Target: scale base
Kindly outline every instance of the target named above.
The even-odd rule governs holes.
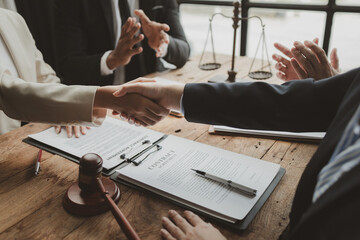
[[[220,82],[232,83],[229,81],[228,80],[229,77],[226,75],[217,75],[213,77],[208,80],[209,83],[222,83]],[[234,82],[241,82],[242,80],[238,78],[237,79],[236,77]]]

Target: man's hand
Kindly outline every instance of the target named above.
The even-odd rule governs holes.
[[[180,83],[171,84],[163,83],[154,83],[149,79],[143,78],[139,78],[139,79],[120,86],[122,87],[113,93],[115,97],[121,97],[127,94],[132,93],[136,93],[148,98],[154,101],[160,105],[168,109],[180,110],[180,100],[184,90],[184,84]]]
[[[127,94],[119,98],[114,96],[113,97],[113,93],[118,90],[120,86],[107,86],[103,87],[99,87],[96,92],[95,97],[94,104],[94,108],[104,108],[111,109],[115,112],[123,114],[127,116],[131,119],[130,123],[134,123],[145,126],[153,125],[164,118],[169,114],[169,110],[161,106],[147,98],[138,94]]]
[[[142,29],[145,35],[148,39],[148,43],[150,47],[156,51],[156,57],[160,57],[162,54],[164,50],[164,45],[170,44],[169,43],[169,37],[167,33],[170,29],[170,28],[167,24],[163,24],[153,21],[150,20],[143,11],[144,10],[135,10],[134,12],[139,18],[142,25]]]
[[[135,45],[144,39],[143,33],[135,37],[136,33],[140,30],[141,26],[140,23],[136,23],[136,18],[129,18],[123,26],[122,25],[121,35],[118,41],[116,48],[111,52],[106,60],[106,63],[109,69],[114,69],[117,67],[127,65],[130,61],[133,56],[142,52],[143,51],[142,47],[135,47]]]
[[[336,50],[331,53],[332,63],[328,61],[325,51],[321,48],[315,43],[310,41],[305,41],[303,45],[301,42],[296,41],[294,44],[295,48],[291,48],[291,52],[294,56],[291,60],[291,64],[297,74],[301,79],[308,78],[313,78],[316,80],[327,78],[338,74],[338,60]],[[334,66],[331,65],[334,64]]]
[[[161,235],[163,239],[170,240],[185,240],[189,239],[194,240],[226,240],[226,238],[221,234],[219,230],[215,228],[209,223],[204,222],[199,216],[189,211],[184,212],[185,219],[174,210],[170,210],[168,214],[169,218],[165,217],[162,218],[162,224],[164,228],[161,231]]]
[[[80,134],[85,135],[86,135],[86,131],[90,129],[90,127],[78,126],[65,126],[68,138],[71,138],[73,135],[74,132],[75,137],[78,138],[80,137]],[[54,126],[55,130],[56,133],[59,134],[61,133],[62,127],[63,126]]]
[[[277,77],[285,81],[300,79],[302,79],[295,70],[290,60],[290,59],[294,58],[294,56],[290,49],[278,43],[275,43],[274,46],[288,58],[283,57],[277,54],[273,54],[272,58],[278,63],[274,66],[278,70],[277,74]],[[330,55],[331,65],[334,70],[334,74],[333,75],[337,74],[339,71],[339,61],[336,48],[334,49],[333,49]],[[312,44],[317,46],[319,39],[315,37]],[[315,76],[311,75],[307,76],[310,77],[315,78]],[[305,66],[301,66],[303,67],[301,68],[305,70]],[[318,48],[322,50],[319,46]]]

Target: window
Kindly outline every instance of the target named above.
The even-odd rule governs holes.
[[[319,37],[321,46],[327,51],[337,46],[339,52],[341,68],[345,70],[359,66],[356,56],[359,56],[360,50],[356,43],[359,38],[360,31],[356,31],[359,22],[360,4],[360,0],[242,0],[242,16],[247,16],[258,15],[262,17],[266,25],[267,44],[270,56],[275,50],[272,46],[274,42],[280,42],[290,46],[294,40],[311,40],[315,37]],[[232,15],[232,0],[225,0],[221,1],[211,0],[178,0],[180,7],[181,20],[192,48],[192,54],[199,54],[202,52],[208,28],[208,20],[212,13],[221,11],[227,15]],[[232,50],[232,40],[233,32],[231,20],[220,17],[216,17],[213,23],[215,50],[218,53],[231,54]],[[257,20],[253,19],[246,24],[242,24],[239,32],[241,32],[237,49],[242,56],[247,55],[253,57],[261,28]],[[210,42],[208,42],[207,51],[210,51]]]

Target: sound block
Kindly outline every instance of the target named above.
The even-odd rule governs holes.
[[[110,209],[105,201],[102,193],[98,190],[90,193],[82,191],[76,182],[69,188],[64,198],[63,205],[66,211],[73,215],[80,216],[84,216],[84,217],[96,215],[110,210]],[[120,199],[120,191],[117,185],[112,181],[106,178],[102,178],[103,184],[106,190],[115,203],[118,203]]]

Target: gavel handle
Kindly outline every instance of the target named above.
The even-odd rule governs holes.
[[[140,240],[139,236],[137,234],[129,222],[121,211],[110,196],[109,195],[109,194],[105,189],[101,179],[97,177],[97,184],[101,193],[103,193],[104,200],[105,200],[110,208],[111,211],[119,225],[124,232],[128,240]]]

